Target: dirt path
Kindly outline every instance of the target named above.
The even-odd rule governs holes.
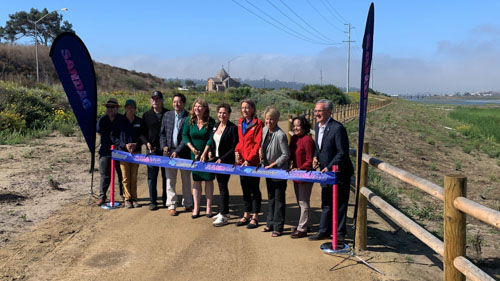
[[[375,214],[369,214],[369,218],[377,218],[369,224],[370,250],[360,255],[387,274],[383,276],[352,260],[342,263],[337,270],[330,272],[330,268],[342,260],[343,256],[335,257],[324,255],[318,248],[326,241],[291,240],[288,234],[278,238],[271,238],[269,234],[260,232],[261,227],[254,230],[235,227],[235,223],[241,213],[242,198],[238,177],[231,177],[230,184],[232,224],[218,228],[212,227],[210,219],[203,217],[193,220],[189,213],[181,212],[178,217],[170,217],[164,208],[152,213],[146,206],[139,209],[122,209],[107,211],[95,206],[88,206],[85,198],[62,209],[55,215],[37,225],[0,249],[0,273],[3,280],[218,280],[261,280],[265,279],[288,280],[433,280],[441,278],[440,262],[430,250],[402,231],[392,234],[395,229]],[[292,187],[289,183],[287,195],[287,224],[285,228],[288,233],[299,217]],[[319,186],[315,186],[312,196],[313,222],[318,223],[320,213]],[[147,188],[145,176],[139,180],[139,195],[147,205]],[[261,189],[264,198],[263,211],[267,210],[264,180],[261,180]],[[141,167],[140,174],[145,175],[145,167]],[[381,247],[380,240],[390,243]],[[261,222],[266,220],[261,215]],[[318,229],[315,223],[313,230]]]

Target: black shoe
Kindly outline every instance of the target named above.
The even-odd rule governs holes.
[[[324,232],[319,232],[313,235],[308,237],[309,238],[307,239],[312,241],[325,239],[330,237],[330,235],[328,233]]]
[[[237,228],[238,227],[246,225],[250,222],[250,218],[243,217],[242,219],[244,219],[243,221],[241,220],[236,223]]]
[[[149,204],[149,210],[152,211],[158,210],[158,206],[155,204]]]
[[[194,219],[199,218],[200,217],[200,213],[198,210],[198,213],[194,215],[191,216],[193,220]]]
[[[247,224],[247,229],[254,229],[258,227],[259,225],[258,220],[256,219],[251,219],[248,225]],[[253,220],[256,223],[252,223]]]

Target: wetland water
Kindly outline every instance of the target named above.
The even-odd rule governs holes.
[[[463,105],[473,105],[477,106],[486,105],[492,105],[490,104],[500,105],[500,99],[449,99],[429,98],[426,98],[422,99],[409,99],[407,100],[411,101],[430,104],[436,104]]]

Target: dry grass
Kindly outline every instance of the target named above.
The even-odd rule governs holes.
[[[163,79],[150,74],[137,72],[115,67],[105,64],[94,62],[97,79],[98,92],[131,91],[142,91],[161,90],[166,91],[168,86]],[[33,45],[15,45],[4,43],[0,43],[0,80],[16,82],[21,85],[31,87],[36,84],[36,70],[35,49]],[[60,85],[58,78],[49,55],[50,48],[48,47],[39,45],[38,49],[40,82],[49,85]]]

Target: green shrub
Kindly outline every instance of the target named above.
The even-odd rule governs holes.
[[[465,146],[462,148],[464,153],[469,154],[471,153],[472,149],[470,146]]]

